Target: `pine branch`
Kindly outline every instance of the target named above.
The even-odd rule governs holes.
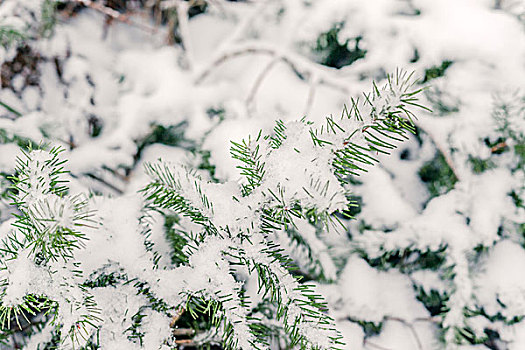
[[[293,123],[278,121],[272,133],[264,136],[261,131],[255,138],[232,143],[231,155],[241,163],[239,167],[244,180],[241,184],[233,182],[222,184],[206,183],[183,167],[160,162],[146,165],[146,170],[153,180],[143,191],[147,200],[157,207],[175,211],[203,229],[203,234],[193,239],[194,249],[189,262],[201,255],[207,241],[213,237],[217,249],[229,259],[227,264],[243,267],[258,277],[260,292],[277,306],[277,316],[293,344],[305,348],[309,345],[319,349],[336,348],[340,338],[330,317],[326,315],[326,305],[314,291],[291,276],[289,270],[294,268],[289,258],[283,255],[281,247],[266,242],[266,237],[278,230],[294,228],[298,219],[324,223],[327,227],[340,224],[339,219],[333,213],[347,208],[350,203],[348,194],[349,175],[358,174],[377,161],[375,153],[387,153],[407,137],[406,132],[414,132],[414,108],[426,108],[417,103],[417,94],[422,90],[415,87],[412,75],[399,70],[380,88],[373,83],[373,90],[361,99],[353,99],[351,110],[345,109],[339,121],[329,116],[324,124],[317,127],[304,119]],[[224,345],[236,349],[240,337],[231,335],[235,328],[230,316],[225,318],[218,317],[225,332]],[[189,295],[198,295],[212,302],[214,310],[225,304],[213,291],[192,290]],[[233,309],[243,309],[239,303]]]
[[[9,327],[12,317],[20,328],[18,317],[23,316],[29,322],[26,315],[53,314],[52,322],[62,324],[65,328],[64,336],[69,337],[73,343],[77,343],[88,334],[87,328],[96,327],[96,323],[100,321],[98,309],[94,299],[82,285],[82,271],[77,263],[73,262],[73,253],[82,247],[86,236],[80,229],[90,225],[92,214],[88,209],[87,200],[81,196],[70,196],[65,185],[63,162],[58,155],[63,151],[59,148],[53,148],[47,151],[42,149],[23,151],[17,162],[16,176],[12,178],[14,182],[12,196],[13,203],[20,211],[13,225],[14,231],[2,240],[0,251],[0,294],[2,302],[0,306],[0,323],[2,328]]]

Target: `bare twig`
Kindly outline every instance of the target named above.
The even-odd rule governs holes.
[[[364,338],[363,345],[365,346],[369,346],[376,349],[381,350],[392,350],[392,349],[381,346],[371,342],[369,340],[365,339]]]
[[[265,8],[272,0],[260,0],[256,5],[250,14],[246,16],[243,16],[239,23],[229,37],[221,43],[217,49],[214,57],[216,58],[220,56],[232,46],[236,42],[240,40],[248,31],[249,27],[253,25],[256,20],[261,17],[261,15]]]
[[[124,175],[120,173],[116,170],[109,167],[105,165],[103,165],[102,168],[103,169],[107,171],[112,173],[114,176],[118,178],[122,181],[126,183],[129,181],[129,176]]]
[[[126,24],[138,27],[144,30],[153,34],[157,32],[157,28],[152,27],[139,23],[132,21],[129,16],[121,13],[100,3],[89,0],[70,0],[71,2],[80,4],[102,13],[111,18],[120,22],[126,23]]]
[[[310,111],[312,107],[314,102],[317,85],[319,84],[319,80],[317,76],[314,75],[310,81],[308,95],[306,103],[304,113],[303,113],[306,117]]]
[[[185,309],[183,308],[179,308],[176,313],[172,318],[171,322],[170,323],[170,327],[173,328],[175,327],[177,321],[178,321],[185,311]]]
[[[338,90],[347,95],[349,94],[350,90],[347,84],[332,76],[330,69],[321,66],[308,60],[303,57],[279,49],[270,45],[252,42],[244,45],[240,45],[236,48],[234,48],[217,58],[207,66],[196,76],[195,81],[196,86],[202,83],[217,67],[234,58],[252,54],[269,55],[267,56],[276,57],[288,65],[292,70],[301,80],[310,81],[314,75],[319,77],[318,84],[322,84]]]
[[[190,38],[188,20],[188,11],[190,6],[188,2],[179,0],[177,1],[175,6],[176,10],[179,32],[183,47],[186,55],[186,59],[189,70],[192,70],[194,60],[193,53],[193,49]]]
[[[273,58],[265,67],[258,76],[246,100],[246,106],[249,114],[254,108],[254,104],[255,96],[265,78],[274,65],[279,61],[281,61],[288,65],[297,76],[302,80],[308,81],[310,86],[309,92],[306,103],[305,113],[308,113],[313,103],[316,87],[319,83],[338,90],[347,96],[350,90],[346,83],[340,81],[332,76],[327,69],[301,57],[279,49],[274,47],[265,45],[257,42],[243,45],[235,44],[246,33],[248,29],[259,16],[264,9],[272,0],[264,0],[257,3],[257,5],[249,16],[244,16],[243,19],[232,34],[224,41],[220,45],[215,54],[208,64],[196,74],[195,83],[197,85],[202,84],[207,77],[219,66],[228,61],[234,58],[246,55],[255,54],[269,55]]]
[[[503,141],[491,147],[491,153],[494,153],[499,151],[507,147],[507,143],[504,141]]]
[[[110,183],[104,179],[92,173],[86,173],[84,175],[102,184],[110,189],[116,193],[120,195],[121,195],[125,192],[123,190]]]
[[[413,324],[401,318],[398,317],[394,317],[388,316],[384,319],[389,320],[396,321],[401,323],[408,328],[411,332],[416,342],[417,346],[419,350],[423,350],[423,347],[420,339],[418,334],[413,325]]]
[[[426,322],[435,323],[439,324],[440,322],[440,321],[439,317],[434,316],[434,317],[416,318],[412,321],[417,322]]]
[[[276,58],[271,59],[257,77],[250,91],[246,100],[246,107],[249,114],[255,110],[254,99],[255,101],[255,96],[263,81],[275,64],[279,62],[280,58],[276,56]]]
[[[191,336],[195,334],[195,330],[190,328],[175,328],[177,329],[173,329],[172,334],[175,336]]]

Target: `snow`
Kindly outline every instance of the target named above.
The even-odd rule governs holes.
[[[0,153],[2,154],[2,158],[0,158],[0,168],[7,173],[10,173],[14,172],[16,165],[16,157],[19,151],[19,147],[14,144],[0,144]]]
[[[524,239],[517,226],[525,221],[525,210],[517,208],[509,194],[513,191],[523,198],[523,172],[512,149],[518,142],[506,138],[509,151],[495,156],[483,139],[497,140],[502,124],[494,119],[495,107],[509,103],[508,127],[522,139],[525,132],[523,93],[525,77],[524,5],[519,0],[366,1],[344,0],[279,1],[210,3],[208,12],[191,18],[188,25],[191,69],[184,68],[185,52],[180,45],[166,46],[164,26],[153,34],[122,22],[104,28],[104,15],[88,9],[70,18],[61,18],[53,36],[31,44],[47,57],[38,63],[39,86],[26,86],[22,73],[14,77],[9,88],[0,89],[0,100],[23,114],[19,117],[0,107],[0,131],[38,141],[43,140],[66,147],[71,195],[58,199],[44,190],[49,182],[47,173],[30,174],[31,179],[42,177],[42,182],[32,184],[27,206],[33,205],[34,220],[43,228],[74,225],[74,195],[91,191],[88,208],[95,210],[94,227],[81,227],[88,240],[75,254],[85,274],[123,269],[132,277],[145,280],[159,296],[175,305],[181,301],[180,291],[191,293],[203,290],[211,297],[222,291],[238,292],[240,286],[231,274],[222,252],[240,243],[211,240],[202,246],[182,272],[169,265],[170,246],[163,234],[163,217],[155,212],[150,225],[153,252],[144,245],[144,226],[135,219],[143,215],[144,200],[136,193],[150,181],[145,165],[161,159],[180,175],[180,191],[218,227],[243,232],[260,225],[260,206],[272,204],[267,190],[283,188],[283,204],[301,202],[327,212],[344,208],[348,192],[362,197],[363,205],[356,221],[348,224],[350,238],[317,229],[302,219],[295,222],[297,231],[312,249],[311,254],[295,245],[283,230],[269,240],[281,243],[302,269],[311,266],[310,257],[317,259],[328,280],[316,285],[326,296],[334,319],[349,349],[383,348],[394,350],[439,348],[440,327],[416,297],[416,286],[449,294],[448,313],[436,318],[446,326],[469,326],[480,336],[486,327],[497,330],[509,350],[525,348],[523,321],[510,326],[481,316],[464,318],[464,307],[484,309],[491,316],[499,313],[508,319],[525,315],[525,287],[520,276],[525,264]],[[305,115],[319,127],[328,115],[338,117],[349,98],[369,89],[372,78],[382,83],[386,74],[401,66],[421,77],[426,70],[447,60],[454,61],[442,76],[432,80],[425,103],[432,105],[432,92],[454,109],[450,112],[418,112],[419,140],[413,137],[389,156],[378,155],[380,163],[358,178],[362,184],[342,187],[326,165],[333,157],[331,146],[320,150],[312,145],[308,127],[297,121]],[[169,333],[169,318],[145,307],[149,302],[130,285],[100,287],[89,291],[103,311],[100,337],[109,349],[140,349],[123,336],[136,312],[144,312],[145,349],[160,349]],[[276,151],[263,146],[267,179],[249,196],[241,199],[239,163],[230,157],[230,142],[270,133],[278,118],[288,126],[286,142]],[[46,292],[67,305],[58,280],[45,275],[51,270],[73,280],[69,270],[50,265],[48,271],[35,264],[30,256],[22,255],[5,263],[12,277],[1,303],[14,306],[31,290]],[[344,22],[338,38],[340,44],[361,36],[360,47],[367,51],[365,57],[340,70],[316,64],[308,46],[337,22]],[[210,163],[215,166],[216,184],[205,170],[189,174],[184,170],[199,165],[200,156],[178,146],[148,145],[136,160],[137,146],[156,125],[170,126],[185,123],[185,137],[210,153]],[[435,251],[446,246],[444,264],[435,270],[419,268],[403,274],[395,267],[385,271],[371,266],[355,252],[374,258],[393,250]],[[431,199],[417,172],[437,151],[448,154],[459,180],[449,192]],[[0,5],[0,24],[37,33],[34,18],[39,18],[41,1],[4,0]],[[13,174],[19,149],[13,142],[0,144],[0,173]],[[239,341],[250,347],[241,307],[233,303],[227,318],[242,321],[235,331]],[[0,200],[1,239],[11,233],[10,206],[4,199]],[[495,168],[474,174],[468,157],[491,159]],[[383,322],[379,335],[366,336],[358,321]],[[251,300],[257,301],[254,276],[242,271]],[[176,226],[196,235],[201,228],[184,217]],[[89,118],[95,116],[103,125],[99,136],[90,135]],[[26,348],[35,348],[51,336],[47,328],[39,339],[35,335]],[[0,62],[10,62],[17,51],[0,47]],[[302,188],[319,180],[327,186],[324,193]],[[96,175],[117,186],[115,191],[85,175]],[[74,324],[77,314],[61,313],[65,323]],[[223,109],[219,118],[209,118],[208,109]],[[206,207],[196,183],[214,205]],[[36,210],[43,201],[53,202],[47,211]],[[290,292],[295,281],[288,279],[282,290]],[[329,136],[335,145],[343,142],[340,134]],[[483,349],[483,345],[463,345],[457,349]],[[305,325],[303,331],[318,336],[313,326]],[[248,255],[263,260],[259,251],[246,251]],[[399,159],[404,149],[411,151],[408,159]],[[155,268],[154,251],[163,256]],[[347,131],[363,126],[347,122]],[[149,21],[133,15],[134,20],[151,25]],[[53,224],[41,220],[53,214]],[[6,187],[0,181],[0,195]]]
[[[495,245],[489,256],[484,263],[482,269],[482,273],[475,280],[478,289],[475,296],[485,307],[488,314],[495,314],[499,311],[504,315],[511,318],[516,315],[521,315],[524,313],[525,301],[525,285],[521,277],[521,272],[525,266],[525,255],[522,247],[514,243],[507,241],[503,241]],[[506,305],[503,308],[500,304]],[[497,303],[497,300],[502,304]]]
[[[356,257],[352,257],[348,260],[346,268],[342,272],[340,278],[340,293],[349,317],[375,322],[380,322],[386,317],[398,317],[406,320],[410,322],[415,319],[428,317],[427,312],[421,304],[414,300],[414,292],[409,279],[398,272],[393,271],[385,272],[376,271],[372,268],[363,260]]]
[[[406,201],[393,185],[393,181],[387,172],[380,168],[376,167],[369,170],[366,176],[366,183],[358,190],[363,193],[362,215],[368,218],[373,225],[379,227],[395,227],[398,223],[407,221],[416,214],[416,210]]]

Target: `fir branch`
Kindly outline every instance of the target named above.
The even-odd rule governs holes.
[[[64,339],[68,338],[73,344],[88,336],[88,328],[95,327],[100,320],[99,311],[93,297],[82,284],[82,271],[73,260],[74,251],[81,248],[86,237],[81,228],[90,226],[93,213],[88,208],[87,200],[82,196],[71,196],[65,183],[63,161],[59,156],[62,151],[60,148],[42,149],[23,151],[22,156],[17,159],[17,176],[13,177],[12,201],[20,210],[13,225],[14,230],[3,239],[0,249],[0,295],[2,302],[0,306],[0,323],[2,328],[9,327],[13,316],[19,326],[18,317],[23,316],[29,322],[26,315],[53,314],[52,322],[65,327]],[[25,280],[20,280],[21,275]]]
[[[206,196],[200,189],[200,178],[199,178],[185,169],[181,169],[182,173],[176,174],[180,176],[177,178],[168,165],[158,163],[156,164],[146,164],[146,171],[154,180],[154,182],[149,183],[142,191],[147,200],[152,202],[152,204],[161,208],[170,209],[189,218],[195,223],[200,224],[208,234],[218,234],[219,232],[215,226],[210,221],[209,215],[205,211],[211,211],[211,205]],[[183,195],[188,193],[188,186],[190,187],[194,198],[188,199]],[[184,180],[184,186],[180,182]]]
[[[261,160],[260,149],[260,145],[258,143],[261,138],[262,130],[252,143],[251,137],[247,141],[243,140],[239,143],[231,141],[230,153],[233,159],[239,160],[242,164],[236,167],[241,171],[241,175],[246,178],[247,183],[243,185],[243,195],[246,196],[250,194],[254,189],[260,185],[265,173],[264,164]],[[252,148],[253,143],[258,144]]]
[[[407,137],[405,133],[414,131],[412,108],[425,108],[417,103],[417,94],[422,90],[414,87],[412,75],[399,70],[380,88],[374,84],[371,92],[364,95],[364,100],[352,99],[352,109],[345,109],[340,120],[329,117],[318,129],[304,119],[293,123],[277,122],[272,134],[263,136],[261,131],[256,138],[232,143],[231,155],[242,163],[239,167],[245,183],[212,184],[203,182],[198,176],[184,168],[160,162],[146,165],[146,171],[154,180],[142,190],[147,200],[157,207],[175,211],[202,227],[205,234],[192,240],[195,247],[190,255],[190,266],[197,267],[191,262],[206,251],[212,236],[216,246],[214,256],[220,251],[220,266],[225,270],[223,257],[228,257],[228,264],[243,267],[258,277],[260,292],[277,306],[277,316],[294,345],[324,349],[338,347],[340,337],[326,311],[325,303],[309,286],[299,283],[288,271],[294,269],[293,264],[278,245],[266,243],[266,236],[277,230],[295,228],[297,219],[324,223],[327,227],[340,223],[334,212],[343,210],[349,206],[347,187],[349,175],[357,174],[376,162],[375,153],[387,153]],[[215,310],[230,300],[219,297],[214,290],[190,290],[186,292],[212,301],[211,307]],[[227,321],[235,329],[230,317],[218,317],[225,332],[224,345],[237,349],[239,336],[232,337]],[[235,304],[234,309],[241,310],[242,304]],[[237,197],[237,191],[243,196]],[[231,188],[240,187],[238,191]]]

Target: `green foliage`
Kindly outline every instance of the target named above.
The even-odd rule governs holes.
[[[27,138],[14,134],[10,134],[4,129],[0,128],[0,144],[4,144],[13,143],[24,149],[33,148],[37,147],[36,143]],[[0,198],[9,199],[11,195],[13,182],[12,174],[0,172]],[[0,105],[2,105],[1,101]]]
[[[403,273],[409,273],[423,269],[436,270],[443,266],[446,258],[446,247],[443,246],[436,250],[431,250],[429,249],[422,251],[418,249],[407,248],[402,250],[391,250],[385,251],[376,257],[369,257],[364,250],[358,249],[357,252],[373,267],[380,270],[388,270],[394,268],[398,269]]]
[[[11,47],[14,44],[18,44],[22,42],[27,39],[27,35],[19,31],[18,30],[8,26],[0,26],[0,45],[1,45],[5,48]]]
[[[493,146],[492,149],[496,148],[497,151],[504,152],[510,148],[517,159],[513,171],[523,171],[525,168],[525,132],[522,126],[525,121],[525,93],[518,90],[506,95],[496,95],[493,111],[493,117],[496,123],[496,130],[501,135],[498,144]]]
[[[13,225],[17,230],[3,237],[0,248],[0,269],[7,270],[10,262],[25,259],[24,264],[34,263],[33,269],[46,269],[50,277],[58,271],[53,266],[60,261],[64,264],[73,260],[73,252],[81,247],[85,238],[79,228],[90,224],[91,212],[87,210],[85,198],[78,196],[69,196],[63,175],[65,172],[63,168],[64,161],[59,158],[62,148],[52,148],[46,151],[41,149],[24,151],[22,156],[17,159],[16,176],[11,178],[14,184],[11,197],[19,212]],[[0,304],[0,328],[9,329],[14,321],[21,329],[20,322],[21,316],[29,323],[29,318],[41,315],[55,323],[59,306],[58,301],[46,296],[47,290],[34,293],[25,294],[18,305]],[[64,333],[74,341],[87,327],[92,326],[98,319],[98,310],[92,296],[86,293],[86,287],[72,283],[81,273],[73,261],[68,273],[55,282],[72,294],[66,299],[72,309],[84,309],[76,324]],[[10,282],[5,276],[0,282],[0,296],[5,297],[5,289]]]
[[[303,236],[300,231],[293,227],[284,230],[297,250],[301,249],[306,252],[306,257],[302,258],[306,260],[306,271],[300,271],[298,268],[296,272],[292,271],[292,274],[302,277],[302,281],[316,280],[320,282],[330,282],[330,278],[326,276],[323,265],[319,259],[319,257],[316,253],[308,243]]]
[[[101,120],[95,115],[91,114],[88,118],[89,134],[91,137],[95,138],[101,135],[104,126]]]
[[[446,304],[447,304],[449,297],[445,292],[443,294],[436,290],[432,289],[428,292],[421,286],[415,286],[417,294],[416,298],[422,303],[429,312],[431,316],[435,316],[440,315],[447,310]]]
[[[460,100],[451,96],[447,90],[436,86],[431,86],[426,91],[426,96],[432,107],[433,114],[437,116],[443,116],[458,112],[460,107]]]
[[[496,125],[496,136],[487,137],[483,139],[483,143],[490,151],[490,155],[485,158],[474,157],[470,154],[468,159],[473,172],[478,174],[501,165],[500,155],[507,153],[512,153],[514,161],[511,167],[512,172],[521,171],[525,168],[525,135],[518,124],[525,122],[525,95],[521,95],[519,91],[517,91],[505,96],[496,95],[492,114]]]
[[[316,128],[304,119],[295,123],[294,130],[282,121],[277,121],[272,133],[265,135],[261,132],[255,137],[232,143],[231,156],[240,162],[239,168],[244,179],[240,186],[240,195],[220,194],[221,200],[230,204],[213,202],[217,195],[209,192],[225,185],[206,182],[194,171],[183,166],[176,167],[160,162],[146,165],[146,171],[153,179],[142,191],[150,205],[157,210],[175,212],[178,217],[167,217],[168,237],[174,249],[173,260],[184,265],[185,250],[190,257],[211,237],[228,241],[228,248],[221,252],[228,265],[238,267],[257,279],[261,297],[272,305],[275,319],[280,321],[291,347],[296,346],[302,349],[315,346],[301,328],[315,323],[317,328],[332,332],[329,338],[333,348],[339,348],[339,336],[333,328],[333,321],[326,313],[326,304],[310,285],[298,282],[292,275],[297,268],[291,259],[284,254],[282,248],[267,238],[277,230],[284,230],[297,245],[308,246],[298,233],[296,222],[300,219],[318,226],[338,224],[339,220],[331,210],[317,208],[316,203],[308,204],[298,199],[287,199],[286,179],[273,179],[267,172],[278,164],[271,163],[280,153],[289,149],[299,155],[308,150],[333,153],[325,163],[310,165],[328,168],[335,176],[334,181],[342,185],[353,183],[352,175],[356,175],[377,161],[375,154],[387,153],[396,147],[396,143],[405,140],[407,132],[414,132],[412,108],[425,108],[417,103],[417,94],[422,90],[415,87],[410,75],[399,70],[395,75],[389,76],[388,83],[380,89],[374,84],[371,92],[361,99],[351,99],[352,107],[343,111],[340,121],[328,116],[325,123]],[[237,348],[235,327],[225,315],[225,303],[237,296],[213,294],[208,291],[188,291],[185,309],[195,320],[204,318],[206,327],[221,328],[223,332],[223,347]],[[312,178],[301,187],[309,197],[327,196],[328,183],[321,179]],[[274,332],[260,326],[259,320],[247,317],[250,331],[258,341],[252,345],[264,344]],[[243,204],[246,200],[254,218],[235,218],[235,208],[222,212],[217,209]],[[200,227],[187,232],[174,228],[183,218]],[[298,143],[300,129],[309,145]],[[314,263],[312,272],[318,278],[322,274]],[[352,204],[346,190],[342,190],[347,204]],[[224,222],[223,216],[232,217],[231,222]],[[310,257],[314,257],[313,251],[307,251]]]
[[[412,75],[402,71],[397,71],[395,75],[388,76],[388,85],[381,92],[375,84],[371,94],[364,94],[363,108],[369,108],[373,123],[366,125],[360,130],[355,130],[348,136],[348,140],[343,143],[343,147],[337,150],[333,165],[337,177],[344,183],[350,183],[349,176],[356,175],[365,170],[364,166],[371,165],[377,161],[373,154],[381,153],[389,155],[389,151],[396,148],[395,142],[401,142],[407,139],[406,132],[415,133],[415,128],[413,122],[414,115],[410,108],[410,106],[429,110],[418,103],[417,95],[423,90],[413,88],[414,84],[411,80]],[[335,134],[347,131],[331,117],[327,117],[326,125],[317,130],[311,132],[313,143],[321,147],[332,142],[322,139],[322,134]],[[345,108],[342,119],[347,118],[363,121],[359,98],[350,100],[352,104],[350,110]],[[383,101],[390,93],[399,94],[399,105],[393,106],[385,105]],[[351,140],[352,136],[360,131],[363,133],[366,141],[366,146],[355,143]]]
[[[184,189],[181,182],[171,170],[167,164],[147,164],[146,169],[148,173],[156,176],[157,180],[149,183],[142,191],[148,201],[151,201],[152,205],[161,208],[172,210],[179,214],[187,217],[204,228],[207,234],[213,235],[218,234],[218,230],[211,222],[209,217],[201,212],[191,201],[187,199],[181,194]],[[190,181],[195,178],[194,182],[195,190],[199,193],[201,203],[207,208],[212,207],[206,195],[202,193],[199,182],[201,179],[196,173],[187,168],[186,178]]]
[[[44,0],[42,4],[41,13],[41,18],[39,32],[42,37],[47,38],[51,37],[53,35],[55,26],[57,22],[56,14],[57,2],[56,0]]]
[[[496,123],[496,129],[505,139],[509,138],[516,141],[516,143],[521,144],[525,143],[525,135],[521,127],[515,124],[525,121],[525,93],[518,90],[504,96],[500,95],[496,95],[492,113]]]
[[[73,257],[73,251],[81,246],[84,236],[80,231],[62,224],[59,220],[64,211],[71,210],[75,213],[72,218],[77,227],[89,225],[91,214],[86,208],[86,200],[81,197],[74,197],[70,203],[58,201],[54,203],[39,200],[31,197],[35,189],[45,195],[51,193],[62,199],[68,190],[60,176],[65,173],[63,166],[65,162],[59,158],[61,148],[54,148],[49,151],[50,158],[36,161],[30,150],[17,159],[16,176],[12,178],[15,184],[12,199],[20,211],[15,226],[22,231],[31,248],[33,254],[46,261],[55,260],[60,257],[67,260]],[[23,244],[13,237],[7,247],[12,247],[8,252],[16,256],[17,248]],[[34,175],[41,176],[41,183],[34,184]],[[47,174],[47,169],[51,170]]]
[[[237,167],[241,170],[241,175],[245,177],[247,181],[247,183],[243,185],[243,196],[249,195],[256,187],[260,186],[265,173],[264,164],[261,160],[260,147],[258,143],[261,139],[262,132],[260,132],[252,144],[251,137],[247,141],[243,140],[239,143],[232,141],[232,146],[230,150],[232,158],[236,159],[243,163],[243,164]],[[274,148],[278,148],[280,144],[280,136],[284,130],[284,125],[278,123],[278,126],[276,127],[277,133],[272,139],[272,144]],[[253,147],[253,143],[257,144]]]
[[[500,338],[499,331],[486,327],[481,332],[477,332],[472,328],[468,326],[464,327],[456,327],[454,331],[455,331],[456,340],[457,344],[483,344],[491,348]],[[464,313],[466,318],[474,318],[479,317],[484,318],[493,323],[502,323],[509,326],[522,321],[524,317],[522,315],[513,317],[509,320],[500,313],[493,315],[487,314],[483,308],[471,309],[467,308]]]
[[[472,170],[475,174],[479,174],[491,169],[495,168],[496,166],[492,160],[490,159],[484,159],[477,157],[469,156],[469,158],[468,159],[471,165]]]
[[[356,321],[362,328],[366,337],[370,337],[379,335],[381,332],[383,326],[383,322],[375,323],[374,322],[358,320],[359,321]]]
[[[446,193],[452,189],[457,181],[455,174],[447,163],[444,157],[441,153],[437,152],[433,159],[425,163],[420,169],[418,173],[421,180],[426,186],[430,195],[430,199]]]
[[[172,249],[171,252],[171,262],[176,266],[188,263],[188,257],[184,250],[187,244],[189,239],[184,231],[176,228],[175,224],[179,222],[179,218],[174,215],[164,215],[165,221],[164,226],[166,234],[166,237]]]
[[[349,204],[348,209],[343,211],[343,216],[346,218],[354,218],[361,212],[362,204],[363,201],[361,196],[350,195],[349,200]]]
[[[182,122],[175,125],[170,125],[166,126],[162,125],[151,125],[151,132],[144,138],[138,141],[137,144],[138,152],[136,157],[139,158],[145,148],[150,145],[157,143],[170,146],[183,146],[186,148],[190,148],[194,147],[193,143],[184,137],[184,133],[187,126],[187,122]]]
[[[0,129],[0,144],[14,143],[20,147],[20,148],[25,149],[37,148],[37,144],[31,140],[25,137],[22,137],[18,135],[9,133],[4,129]]]
[[[26,23],[25,28],[21,29],[13,28],[13,27],[0,24],[0,45],[2,45],[5,49],[14,45],[18,45],[31,39],[35,39],[35,35],[37,34],[41,37],[48,38],[53,34],[55,26],[57,22],[56,15],[56,0],[43,0],[40,14],[33,14],[34,18],[39,16],[38,28],[37,33],[34,33],[34,23]],[[2,105],[7,108],[3,103]]]
[[[127,276],[121,271],[98,271],[97,273],[92,275],[84,282],[84,286],[88,288],[97,288],[111,286],[115,286],[127,280]]]
[[[446,71],[453,63],[453,61],[445,60],[438,66],[434,66],[429,68],[425,70],[425,74],[422,83],[426,83],[433,79],[438,78],[444,76]]]
[[[83,229],[94,225],[86,197],[70,195],[63,176],[65,172],[59,149],[25,151],[18,161],[11,196],[19,211],[14,226],[17,230],[3,241],[0,253],[6,270],[11,262],[26,258],[37,269],[49,270],[50,276],[62,269],[66,272],[56,289],[61,292],[52,296],[43,291],[25,293],[21,305],[0,305],[0,318],[5,325],[25,314],[33,316],[44,314],[59,333],[59,338],[69,337],[73,339],[84,334],[95,337],[94,333],[83,332],[88,327],[97,330],[100,313],[89,289],[132,286],[146,302],[131,318],[132,324],[125,332],[128,338],[140,344],[144,338],[143,325],[150,311],[168,315],[177,307],[185,310],[177,325],[209,334],[209,345],[218,336],[222,337],[222,347],[227,349],[264,348],[272,338],[279,337],[291,348],[312,349],[340,349],[340,337],[328,312],[326,303],[313,287],[296,277],[305,275],[270,237],[277,231],[284,231],[295,244],[304,247],[313,264],[305,268],[316,279],[327,279],[314,251],[300,234],[297,223],[312,225],[317,229],[341,224],[338,216],[344,208],[354,209],[355,204],[346,186],[355,183],[354,177],[376,162],[378,153],[388,153],[407,137],[405,133],[414,132],[412,108],[425,108],[417,103],[417,96],[421,89],[415,88],[410,75],[398,70],[381,89],[374,84],[371,92],[351,101],[351,108],[344,110],[340,119],[330,117],[317,127],[304,119],[294,123],[277,122],[271,133],[233,143],[231,154],[239,163],[243,178],[242,184],[206,182],[196,170],[159,162],[146,165],[146,171],[153,179],[142,191],[147,203],[138,218],[146,250],[153,255],[153,270],[162,269],[151,238],[152,209],[162,214],[166,237],[172,248],[171,261],[184,283],[173,306],[155,295],[155,286],[110,264],[94,272],[85,280],[75,259],[75,252],[82,247],[87,237]],[[185,143],[183,124],[175,126],[155,126],[146,138],[138,142],[139,154],[147,145],[158,143],[180,146]],[[288,182],[293,173],[282,175],[274,170],[281,165],[281,155],[289,150],[292,158],[315,153],[314,159],[298,160],[305,172],[313,170],[330,176],[329,181],[311,175]],[[256,280],[263,303],[252,308],[242,286],[245,278]],[[63,329],[56,317],[65,306],[78,311],[79,321]],[[186,274],[194,273],[203,258],[212,260],[207,268],[216,269],[209,277],[197,272],[186,281]],[[303,197],[290,197],[290,190],[298,182]],[[195,289],[190,282],[195,278],[206,278]],[[87,348],[98,348],[94,338],[88,342]],[[319,198],[327,203],[323,206],[310,198]],[[6,291],[9,280],[3,280],[1,285]],[[248,207],[249,213],[236,216]],[[212,170],[205,163],[201,168]]]
[[[318,56],[319,63],[330,67],[339,68],[350,65],[357,60],[364,58],[366,54],[366,50],[360,49],[359,44],[362,39],[363,38],[359,36],[353,39],[346,39],[343,43],[339,38],[339,34],[343,27],[343,23],[338,23],[326,32],[322,33],[318,38],[313,48],[314,53]]]
[[[15,115],[15,116],[19,117],[23,114],[19,112],[19,111],[7,104],[1,101],[0,102],[0,106],[4,107],[7,110]]]
[[[148,135],[141,139],[136,141],[137,147],[137,152],[134,159],[140,159],[142,154],[147,147],[153,144],[159,144],[181,148],[189,151],[196,155],[199,162],[196,168],[200,170],[204,170],[208,172],[212,180],[217,182],[218,181],[215,177],[215,165],[210,162],[211,155],[209,151],[202,149],[200,143],[189,139],[184,135],[187,127],[187,122],[184,121],[174,125],[164,125],[156,124],[151,126],[151,130]],[[219,110],[211,109],[207,112],[211,115],[209,117],[218,115],[222,119],[224,111],[220,109]]]
[[[210,161],[211,154],[210,151],[206,150],[201,150],[200,153],[201,157],[201,161],[198,166],[197,169],[206,171],[210,174],[210,178],[215,182],[219,182],[215,176],[216,168],[214,164]]]

